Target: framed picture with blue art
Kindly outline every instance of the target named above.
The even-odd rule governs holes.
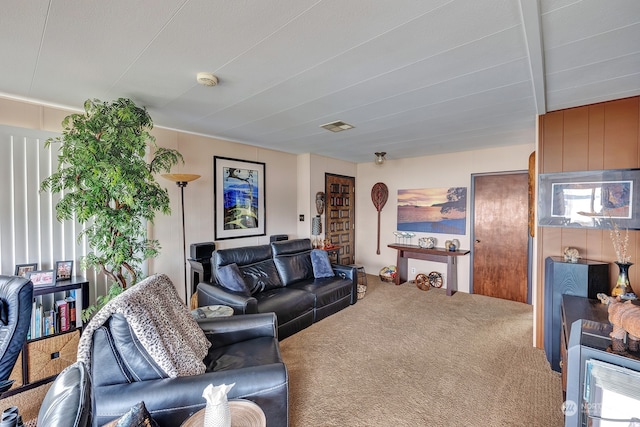
[[[464,235],[466,228],[467,187],[450,187],[448,188],[434,188],[398,190],[397,207],[397,230],[402,231],[407,231]]]
[[[218,240],[258,236],[266,235],[265,184],[265,163],[214,156],[214,203],[215,239]]]

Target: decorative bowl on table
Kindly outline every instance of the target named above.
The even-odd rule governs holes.
[[[436,238],[434,237],[423,237],[418,240],[418,244],[420,248],[433,249],[436,245]]]

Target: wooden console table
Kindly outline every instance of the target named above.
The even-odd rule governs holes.
[[[415,245],[393,244],[387,246],[397,250],[397,269],[398,273],[395,279],[395,284],[398,285],[408,280],[408,258],[446,263],[447,265],[446,284],[446,294],[450,296],[457,291],[457,264],[456,260],[458,256],[462,256],[468,254],[470,250],[462,250],[450,251],[443,248],[438,248],[426,249]]]
[[[319,248],[327,252],[328,256],[331,258],[335,257],[335,264],[339,264],[339,256],[341,247],[339,246],[332,246],[328,248],[327,247]]]

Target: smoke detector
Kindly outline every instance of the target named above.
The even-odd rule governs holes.
[[[197,73],[197,82],[202,85],[205,86],[210,86],[208,87],[216,86],[218,83],[218,79],[214,74],[207,72],[201,72]]]

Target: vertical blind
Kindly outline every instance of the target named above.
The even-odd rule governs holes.
[[[16,264],[37,263],[39,270],[55,268],[55,261],[74,260],[74,274],[84,276],[90,281],[90,301],[94,301],[96,295],[105,294],[108,287],[106,277],[93,271],[81,271],[80,260],[89,250],[86,241],[77,241],[77,235],[82,229],[81,225],[74,221],[57,221],[55,207],[61,196],[47,191],[40,192],[40,183],[57,169],[58,144],[54,144],[49,148],[45,148],[45,142],[48,138],[58,136],[55,133],[0,125],[0,266],[3,275],[14,275]]]

